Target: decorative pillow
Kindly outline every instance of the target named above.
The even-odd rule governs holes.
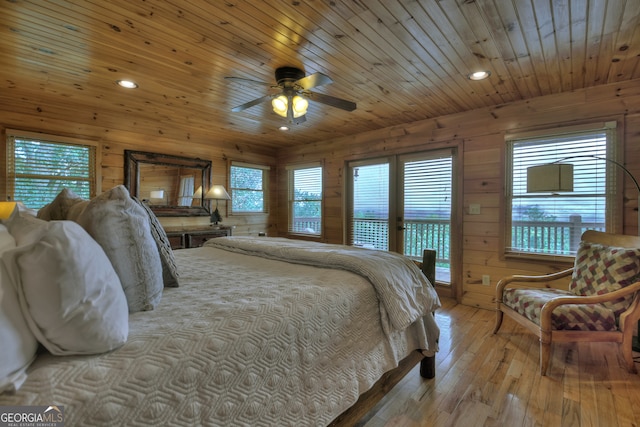
[[[0,344],[0,361],[0,393],[17,391],[27,377],[26,370],[35,357],[38,345],[35,337],[29,328],[21,311],[16,292],[5,269],[4,264],[0,261]],[[5,252],[16,247],[15,240],[4,225],[0,225],[0,256]]]
[[[617,290],[635,282],[640,279],[640,249],[611,247],[593,243],[581,242],[576,258],[574,271],[569,288],[574,295],[599,295]],[[631,294],[630,296],[611,302],[604,303],[604,305],[615,313],[616,318],[627,309],[633,297]]]
[[[119,185],[91,200],[76,220],[102,247],[119,277],[126,296],[130,312],[150,310],[156,307],[161,298],[163,288],[162,269],[159,252],[151,234],[148,215],[130,196],[128,191],[123,185]]]
[[[73,205],[68,209],[66,217],[64,219],[68,220],[77,221],[80,216],[89,203],[89,200],[83,200]]]
[[[67,219],[67,214],[70,208],[76,204],[84,200],[70,189],[64,188],[54,199],[51,203],[47,204],[38,211],[37,217],[44,220],[63,220]]]
[[[5,252],[2,256],[5,267],[15,286],[23,315],[36,338],[54,355],[89,354],[101,353],[115,349],[126,342],[128,334],[128,307],[119,279],[104,251],[78,224],[70,221],[45,222],[43,235],[39,241]]]
[[[150,208],[136,197],[132,197],[145,211],[148,215],[152,237],[156,243],[160,256],[162,266],[163,282],[165,287],[179,287],[179,275],[173,251],[166,233],[156,216]]]

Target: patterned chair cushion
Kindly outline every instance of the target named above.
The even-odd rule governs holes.
[[[561,306],[555,309],[552,314],[552,330],[558,330],[612,331],[617,330],[616,317],[611,309],[601,304],[580,304]],[[541,289],[506,289],[503,296],[503,304],[540,326],[540,314],[542,306],[548,301],[559,296],[573,296],[574,294],[570,292],[552,288],[545,288]]]
[[[630,248],[609,247],[593,243],[581,242],[575,261],[574,271],[569,288],[573,294],[582,296],[587,295],[598,295],[608,293],[622,288],[637,281],[640,277],[640,249]],[[633,298],[633,294],[628,297],[605,303],[606,307],[613,311],[616,318],[627,309]]]

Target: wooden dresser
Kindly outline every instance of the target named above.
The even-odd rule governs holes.
[[[173,249],[193,248],[202,246],[207,240],[219,237],[232,235],[232,227],[226,227],[222,226],[218,228],[209,227],[205,228],[191,229],[167,229],[166,232],[172,248]]]

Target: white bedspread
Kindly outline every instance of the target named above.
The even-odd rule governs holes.
[[[258,238],[245,236],[210,239],[205,245],[262,257],[326,268],[338,268],[356,273],[370,280],[375,289],[381,304],[381,319],[384,331],[388,333],[391,329],[402,330],[418,319],[440,307],[439,299],[434,289],[425,276],[410,259],[393,252],[366,249],[342,245],[328,244],[282,238]]]
[[[419,319],[403,331],[383,332],[376,293],[369,280],[350,272],[288,263],[236,253],[210,247],[175,251],[181,277],[181,288],[165,288],[159,305],[154,311],[134,313],[130,317],[130,333],[128,341],[121,349],[103,355],[59,357],[41,353],[30,369],[27,381],[16,395],[0,395],[0,405],[64,405],[67,426],[139,426],[160,425],[185,426],[323,426],[356,402],[358,395],[370,388],[379,377],[415,349],[429,349],[425,323]]]

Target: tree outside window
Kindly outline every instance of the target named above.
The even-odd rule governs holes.
[[[266,190],[267,186],[267,173],[269,168],[264,166],[233,163],[230,169],[230,177],[231,207],[232,213],[262,213],[267,212]]]
[[[7,142],[8,152],[7,160],[8,168],[8,196],[32,209],[38,209],[51,202],[59,192],[66,188],[70,189],[80,197],[88,199],[96,194],[96,179],[95,175],[96,153],[96,146],[56,140],[55,136],[38,135],[38,137],[24,136],[19,133],[12,134],[8,132]]]

